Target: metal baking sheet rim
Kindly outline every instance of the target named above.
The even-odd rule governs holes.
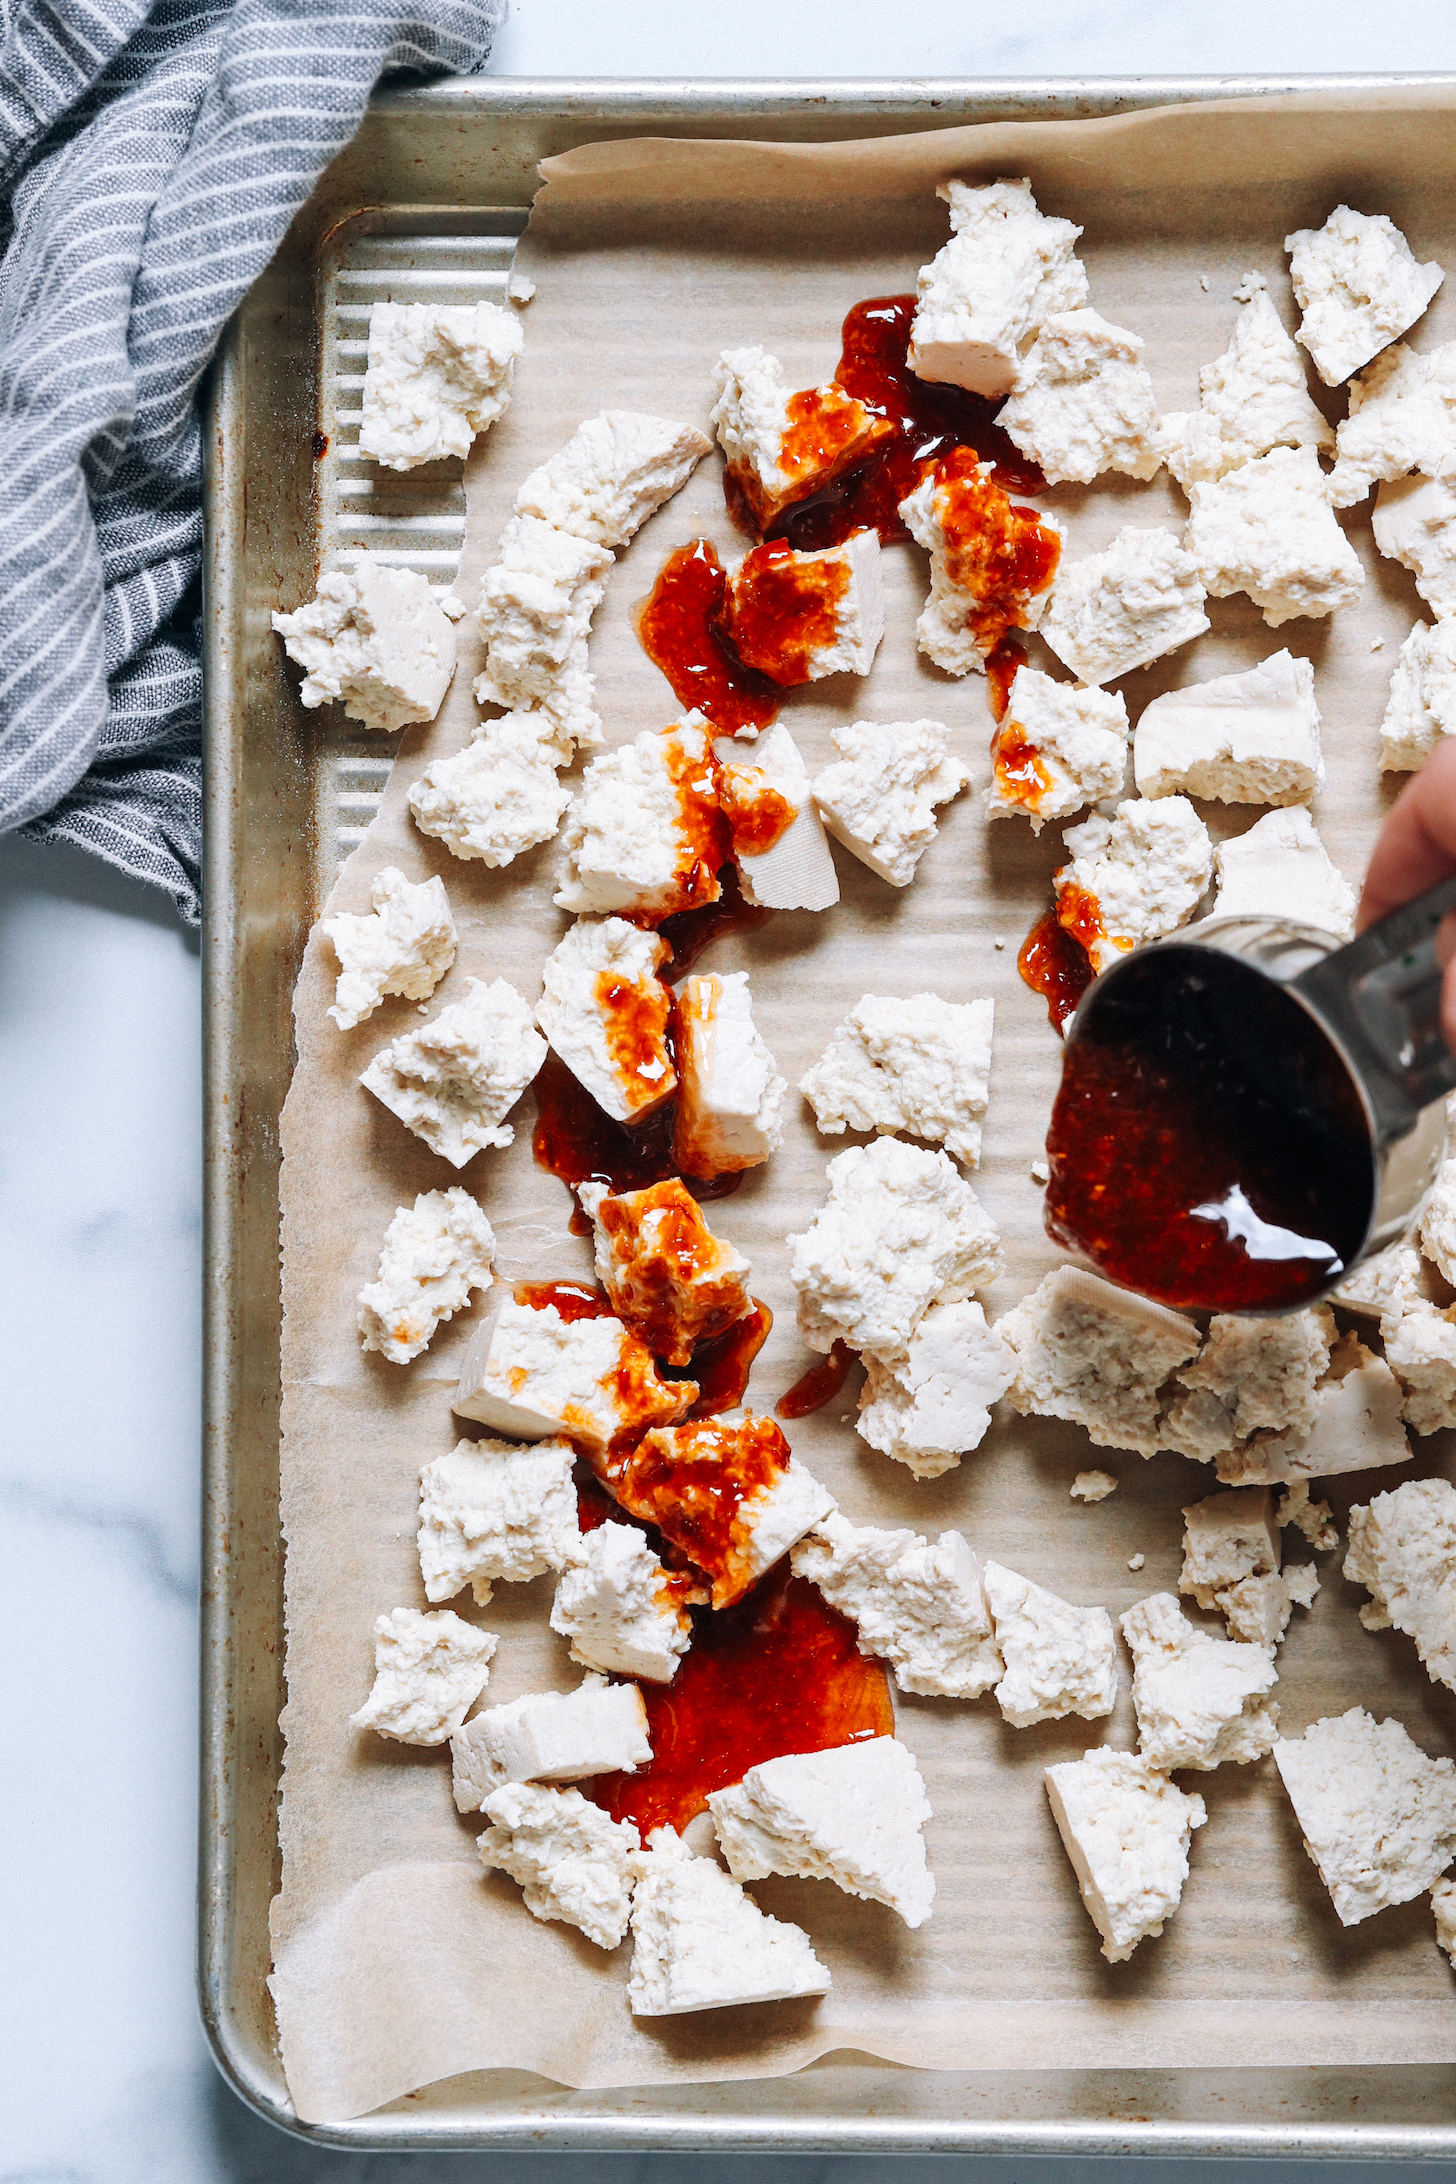
[[[200,2011],[217,2067],[239,2097],[279,2129],[323,2145],[358,2150],[537,2149],[982,2154],[1283,2156],[1452,2160],[1456,2123],[1413,2120],[1432,2106],[1456,2115],[1456,2072],[1418,2066],[1342,2071],[928,2073],[832,2055],[789,2078],[600,2093],[548,2087],[463,2106],[437,2088],[341,2126],[301,2125],[287,2097],[263,1982],[277,1851],[278,1712],[284,1699],[281,1615],[282,1542],[276,1526],[277,1274],[277,1112],[292,1064],[289,999],[311,913],[308,781],[315,755],[306,723],[270,660],[265,618],[248,613],[247,573],[255,536],[273,574],[313,576],[316,532],[311,479],[249,469],[248,427],[271,413],[302,444],[318,411],[318,254],[338,226],[370,209],[457,204],[416,161],[409,191],[389,193],[381,134],[409,124],[490,134],[491,149],[529,173],[541,152],[644,129],[816,139],[1017,118],[1076,118],[1213,98],[1412,87],[1449,97],[1456,76],[1410,73],[1373,76],[786,81],[464,79],[378,97],[356,145],[333,166],[226,335],[210,382],[205,450],[204,1354],[198,1979]],[[858,2115],[814,2096],[846,2070],[881,2093]],[[1402,2118],[1358,2120],[1357,2107],[1408,2078]],[[1174,2084],[1218,2115],[1157,2115],[1158,2093]],[[1076,2078],[1088,2102],[1047,2099]]]

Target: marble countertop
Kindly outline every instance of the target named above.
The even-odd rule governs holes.
[[[244,2180],[490,2178],[493,2184],[738,2184],[748,2163],[704,2156],[339,2156],[289,2142],[242,2107],[215,2074],[198,2024],[193,1990],[200,1235],[199,952],[161,899],[74,853],[10,840],[0,841],[0,1274],[4,1289],[5,1429],[0,1436],[0,1579],[11,1637],[0,1724],[5,1892],[0,2184],[244,2184]],[[1370,8],[1333,0],[1230,0],[1205,14],[1162,0],[1050,0],[1011,14],[933,0],[907,12],[860,0],[745,0],[710,13],[659,0],[585,10],[577,0],[517,0],[493,74],[997,75],[1456,69],[1456,7],[1434,0]],[[852,2184],[888,2173],[871,2159],[752,2159],[769,2184]],[[895,2176],[1029,2184],[1047,2162],[898,2161]],[[1198,2164],[1199,2182],[1252,2174],[1252,2164]],[[1144,2162],[1134,2172],[1148,2184],[1193,2164]],[[1078,2176],[1132,2167],[1086,2161]]]

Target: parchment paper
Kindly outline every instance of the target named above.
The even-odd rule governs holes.
[[[509,1880],[482,1877],[472,1844],[482,1822],[454,1813],[447,1751],[415,1751],[347,1726],[370,1686],[374,1615],[423,1600],[414,1545],[418,1470],[458,1438],[448,1402],[474,1314],[461,1315],[404,1371],[359,1351],[354,1306],[396,1205],[463,1179],[495,1224],[503,1279],[587,1274],[588,1246],[567,1234],[568,1194],[531,1161],[529,1094],[510,1151],[482,1155],[458,1178],[355,1083],[373,1052],[419,1018],[399,999],[345,1036],[325,1016],[337,964],[316,933],[295,996],[299,1062],[284,1114],[284,1451],[289,1691],[275,1991],[288,2084],[303,2119],[344,2119],[459,2071],[515,2066],[579,2087],[782,2074],[837,2048],[930,2068],[1093,2067],[1456,2060],[1456,1996],[1423,1899],[1342,1932],[1269,1762],[1195,1778],[1210,1807],[1178,1914],[1124,1966],[1105,1965],[1048,1813],[1040,1770],[1097,1742],[1135,1743],[1127,1683],[1112,1721],[1008,1729],[994,1707],[897,1697],[897,1722],[929,1785],[935,1914],[919,1932],[823,1883],[765,1881],[758,1901],[807,1928],[835,1983],[824,2000],[635,2022],[624,2001],[629,1947],[604,1956],[573,1930],[532,1919]],[[1095,307],[1141,333],[1163,407],[1193,406],[1199,368],[1227,345],[1239,277],[1256,268],[1293,324],[1282,237],[1343,198],[1395,217],[1418,254],[1456,267],[1456,208],[1446,163],[1452,118],[1418,93],[1198,107],[1082,124],[999,126],[826,147],[646,142],[594,146],[550,163],[518,262],[538,283],[513,408],[471,458],[462,593],[471,602],[520,480],[588,415],[615,405],[708,422],[711,365],[722,346],[762,341],[801,387],[831,376],[843,313],[860,297],[905,291],[946,232],[935,181],[1030,173],[1044,209],[1079,220]],[[937,717],[949,723],[976,776],[903,893],[836,849],[843,900],[830,914],[780,915],[705,960],[752,971],[757,1022],[793,1086],[862,992],[996,998],[996,1043],[979,1191],[1005,1238],[1009,1271],[987,1303],[999,1314],[1053,1262],[1032,1177],[1059,1066],[1059,1042],[1014,968],[1018,943],[1046,902],[1061,831],[984,818],[989,723],[983,680],[944,678],[913,647],[927,561],[908,545],[887,552],[888,633],[869,679],[836,678],[790,696],[782,714],[815,770],[838,720]],[[852,1433],[854,1377],[843,1399],[791,1429],[795,1448],[859,1523],[962,1526],[977,1547],[1074,1599],[1120,1609],[1178,1579],[1182,1504],[1213,1490],[1212,1472],[1187,1461],[1094,1452],[1079,1429],[1000,1414],[982,1448],[939,1482],[919,1483]],[[1378,724],[1397,647],[1421,608],[1408,575],[1373,552],[1367,506],[1347,519],[1368,574],[1360,606],[1270,632],[1249,601],[1210,602],[1211,633],[1124,685],[1133,717],[1159,691],[1245,666],[1286,644],[1314,661],[1330,776],[1315,815],[1334,858],[1357,881],[1390,790],[1377,771]],[[428,1012],[460,996],[467,977],[505,975],[530,999],[566,919],[550,905],[553,844],[496,873],[456,861],[409,824],[404,794],[427,760],[468,740],[477,649],[472,623],[439,721],[407,737],[380,815],[340,876],[330,907],[367,908],[370,878],[385,864],[444,877],[460,931],[459,956]],[[1364,1632],[1334,1556],[1312,1614],[1297,1613],[1278,1660],[1286,1731],[1357,1702],[1400,1716],[1427,1751],[1452,1750],[1452,1698],[1427,1680],[1406,1638]],[[628,620],[669,550],[702,532],[734,556],[716,455],[620,557],[591,644],[609,743],[667,723],[678,710]],[[822,1203],[825,1162],[854,1138],[822,1139],[795,1098],[782,1151],[709,1216],[748,1256],[777,1321],[749,1392],[766,1409],[803,1369],[782,1240]],[[461,1612],[502,1636],[484,1705],[579,1678],[547,1624],[550,1578]],[[1168,479],[1055,490],[1074,555],[1101,547],[1123,522],[1182,524],[1184,499]],[[1409,1471],[1337,1482],[1335,1508],[1451,1461],[1428,1442]],[[1092,1509],[1067,1498],[1073,1474],[1092,1461],[1118,1474],[1119,1492]],[[1417,333],[1424,347],[1456,332],[1456,277]],[[1213,805],[1204,814],[1221,836],[1261,815]]]

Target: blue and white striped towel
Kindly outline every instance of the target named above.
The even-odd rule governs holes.
[[[14,0],[0,52],[0,182],[6,250],[0,269],[0,830],[72,843],[172,893],[184,920],[198,922],[201,813],[199,617],[201,430],[195,395],[227,318],[270,259],[320,171],[356,131],[373,85],[384,72],[475,71],[484,64],[507,0],[95,0]]]

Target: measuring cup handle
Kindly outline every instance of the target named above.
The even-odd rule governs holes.
[[[1349,944],[1302,972],[1292,985],[1342,1049],[1366,1089],[1375,1113],[1381,1143],[1405,1135],[1420,1111],[1456,1087],[1456,1056],[1447,1045],[1440,1023],[1442,969],[1436,958],[1435,932],[1445,916],[1456,909],[1455,876],[1393,912]]]

